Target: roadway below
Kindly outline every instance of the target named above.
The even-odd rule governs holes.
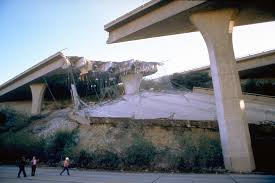
[[[29,175],[31,171],[30,166],[26,168],[27,177],[23,177],[21,174],[21,178],[17,178],[18,168],[14,166],[0,166],[0,182],[3,183],[54,183],[52,182],[59,183],[113,183],[275,183],[275,176],[273,175],[242,174],[211,174],[175,173],[133,173],[125,172],[103,171],[86,170],[70,169],[70,176],[66,175],[65,171],[62,177],[59,174],[61,170],[61,167],[57,168],[37,168],[36,176],[33,177]]]

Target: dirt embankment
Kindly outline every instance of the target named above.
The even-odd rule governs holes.
[[[64,109],[53,112],[46,117],[35,121],[28,127],[24,129],[38,136],[48,136],[59,130],[69,130],[78,129],[78,142],[75,148],[76,151],[84,150],[92,151],[99,149],[115,150],[117,152],[121,152],[125,147],[131,143],[134,136],[139,135],[152,142],[156,147],[163,148],[167,147],[171,149],[178,149],[179,147],[178,141],[184,133],[188,131],[199,136],[201,134],[206,134],[215,138],[219,139],[218,125],[216,121],[194,121],[184,120],[162,119],[139,120],[127,118],[89,118],[90,124],[82,124],[77,121],[70,118],[71,109]],[[275,143],[275,126],[269,123],[254,125],[256,124],[251,124],[249,125],[253,150],[256,164],[259,169],[275,169],[274,147]]]

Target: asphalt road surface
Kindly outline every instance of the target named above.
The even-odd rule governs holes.
[[[63,176],[58,175],[62,169],[60,168],[37,168],[36,176],[33,177],[29,175],[31,171],[29,167],[26,168],[27,177],[23,177],[21,174],[21,178],[17,178],[18,168],[14,166],[0,166],[0,183],[25,183],[29,182],[36,183],[78,183],[275,183],[275,176],[271,175],[239,174],[221,174],[223,175],[215,174],[182,174],[160,173],[132,173],[120,172],[98,171],[83,170],[71,169],[70,171],[71,175],[69,177],[64,171]]]

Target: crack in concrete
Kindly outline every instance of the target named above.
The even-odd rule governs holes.
[[[162,175],[160,176],[153,181],[151,182],[154,183],[157,181],[162,177],[164,176]]]
[[[227,175],[231,178],[231,180],[235,182],[236,183],[240,183],[234,179],[231,175]]]

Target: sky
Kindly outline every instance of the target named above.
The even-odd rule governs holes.
[[[132,59],[163,62],[163,66],[159,68],[159,72],[148,78],[153,78],[176,72],[180,72],[203,66],[209,65],[209,59],[206,45],[200,33],[198,32],[133,41],[121,43],[110,44],[106,44],[108,34],[104,29],[104,25],[137,7],[147,2],[147,0],[63,0],[0,0],[0,84],[1,84],[53,54],[61,50],[64,50],[65,55],[83,56],[89,59],[107,61],[122,61]],[[239,27],[234,27],[233,36],[233,44],[236,57],[241,57],[269,50],[275,49],[275,22],[270,22]]]

